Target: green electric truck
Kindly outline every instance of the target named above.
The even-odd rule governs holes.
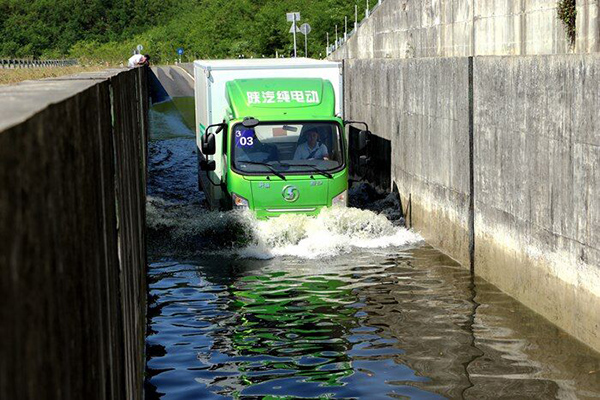
[[[253,59],[249,60],[226,60],[194,61],[199,185],[212,209],[250,208],[261,220],[289,213],[316,215],[324,207],[347,205],[348,173],[348,148],[342,116],[342,100],[343,80],[341,63],[306,59]]]

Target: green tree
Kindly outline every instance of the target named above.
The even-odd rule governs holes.
[[[333,33],[336,24],[342,29],[345,15],[352,21],[355,3],[343,0],[142,0],[0,0],[0,57],[59,57],[73,56],[92,61],[120,62],[126,59],[138,43],[143,45],[156,62],[174,59],[176,48],[184,47],[186,54],[203,58],[237,57],[240,53],[247,57],[273,56],[277,53],[288,56],[293,51],[292,36],[289,32],[290,25],[285,16],[286,12],[297,11],[302,13],[302,23],[307,22],[312,26],[312,31],[308,38],[310,56],[317,57],[325,51],[326,32]],[[298,34],[298,55],[304,55],[304,36]]]

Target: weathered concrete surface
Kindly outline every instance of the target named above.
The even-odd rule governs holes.
[[[192,63],[182,63],[177,66],[185,70],[185,72],[186,72],[193,77],[194,75],[194,64]]]
[[[0,319],[0,399],[141,399],[144,366],[145,300],[145,177],[148,98],[145,69],[106,71],[0,87],[0,291],[2,297]]]
[[[581,56],[521,57],[494,57],[476,58],[474,62],[475,190],[475,260],[477,273],[589,345],[600,351],[600,70],[600,55]]]
[[[194,97],[193,64],[182,64],[182,66],[152,66],[150,74],[153,102],[159,102],[175,97]],[[189,72],[189,66],[192,66],[192,72]]]
[[[486,55],[528,55],[541,54],[588,53],[600,51],[600,3],[596,0],[577,0],[577,34],[575,47],[571,50],[563,24],[557,17],[557,0],[399,0],[385,0],[363,24],[357,34],[352,35],[346,45],[342,46],[332,57],[339,60],[349,58],[402,58],[425,57],[456,57]]]
[[[570,48],[562,22],[557,18],[557,0],[474,1],[470,0],[386,0],[346,43],[329,58],[345,61],[346,118],[367,120],[376,135],[392,140],[392,178],[399,188],[406,211],[406,196],[412,196],[412,223],[431,243],[595,349],[600,351],[600,89],[600,3],[596,0],[577,0],[576,47]],[[497,54],[505,57],[476,57]],[[584,55],[563,55],[574,52]]]
[[[431,58],[403,60],[346,60],[345,65],[345,110],[349,119],[367,121],[375,134],[392,142],[392,179],[397,184],[405,210],[408,206],[408,196],[411,195],[412,212],[408,222],[415,226],[428,241],[465,265],[469,265],[469,137],[468,58]]]
[[[600,173],[600,55],[559,55],[528,57],[475,57],[471,71],[468,58],[448,58],[345,60],[345,110],[349,119],[367,121],[376,135],[392,142],[392,178],[398,187],[406,211],[408,195],[412,200],[412,212],[406,218],[428,241],[506,292],[595,349],[600,349]],[[473,103],[469,102],[470,84],[473,91]]]

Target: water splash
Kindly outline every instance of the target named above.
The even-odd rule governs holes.
[[[237,212],[225,212],[209,211],[199,202],[182,203],[166,200],[161,198],[148,196],[146,209],[147,215],[148,248],[150,253],[163,256],[174,255],[187,256],[201,254],[217,250],[236,248],[251,243],[254,239],[252,227],[250,220]]]
[[[265,221],[257,220],[251,211],[210,212],[198,204],[173,204],[159,198],[149,198],[147,210],[147,223],[150,240],[150,249],[157,249],[162,254],[194,254],[210,252],[219,252],[236,255],[245,258],[269,259],[279,256],[291,256],[309,259],[328,257],[349,252],[354,248],[368,248],[399,247],[419,244],[423,240],[419,235],[402,227],[395,226],[384,216],[370,211],[351,208],[335,208],[325,209],[316,217],[295,214],[285,215]]]
[[[394,226],[385,216],[376,214],[371,211],[352,208],[337,208],[333,207],[322,211],[316,218],[303,215],[283,215],[275,219],[263,221],[252,220],[255,242],[239,251],[239,256],[255,258],[271,258],[277,256],[292,256],[311,259],[325,257],[332,257],[341,253],[348,253],[354,248],[380,248],[393,246],[398,247],[417,244],[423,240],[419,235],[402,227]]]

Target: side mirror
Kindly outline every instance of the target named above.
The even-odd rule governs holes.
[[[215,171],[216,167],[216,164],[214,160],[206,161],[207,160],[202,160],[200,163],[200,169],[204,171]]]
[[[204,134],[201,140],[201,150],[204,155],[214,155],[216,151],[216,140],[215,135],[227,128],[227,123],[221,123],[210,125],[204,130]],[[214,133],[210,131],[214,129]]]
[[[359,148],[361,151],[365,149],[366,148],[369,141],[369,136],[370,138],[371,132],[369,131],[361,130],[358,135],[360,136],[358,137],[359,143]]]
[[[215,136],[215,134],[211,133],[206,133],[202,138],[201,149],[203,154],[206,155],[214,155],[216,151]]]
[[[367,156],[363,155],[359,157],[359,167],[364,168],[362,167],[366,167],[368,164],[370,159]]]

